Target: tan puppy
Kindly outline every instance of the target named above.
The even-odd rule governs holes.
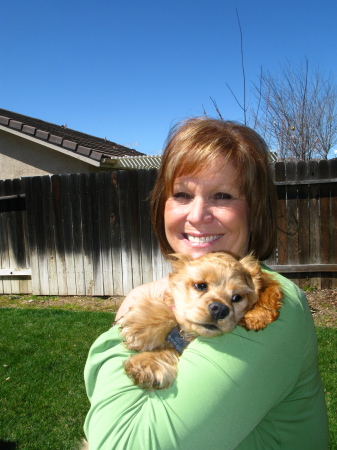
[[[169,388],[176,378],[178,358],[184,347],[197,336],[213,337],[230,332],[238,325],[258,331],[278,318],[282,295],[279,284],[269,275],[261,271],[258,261],[250,255],[239,261],[227,253],[218,252],[208,254],[194,260],[186,255],[178,254],[172,255],[172,265],[173,271],[169,276],[170,291],[163,302],[154,298],[141,298],[118,323],[123,327],[121,331],[127,348],[139,352],[129,357],[124,364],[127,375],[138,385],[147,390]]]

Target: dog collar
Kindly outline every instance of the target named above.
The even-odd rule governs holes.
[[[179,354],[182,354],[183,350],[190,343],[184,339],[181,335],[181,333],[178,328],[179,327],[176,327],[171,330],[169,334],[167,335],[166,340],[167,341],[172,344],[174,348],[178,351]]]

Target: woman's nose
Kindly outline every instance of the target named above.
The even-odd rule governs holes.
[[[206,200],[202,198],[197,197],[196,196],[190,204],[190,207],[187,219],[191,224],[194,224],[207,223],[212,221],[212,214],[210,206]]]

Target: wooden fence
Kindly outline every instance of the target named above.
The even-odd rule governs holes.
[[[276,253],[268,262],[274,269],[285,274],[302,287],[309,286],[315,286],[320,289],[337,288],[337,158],[333,160],[286,162],[275,163],[274,170],[279,199],[278,208],[278,241]]]
[[[162,258],[150,223],[148,207],[148,197],[156,175],[156,170],[141,170],[46,176],[0,181],[0,293],[32,293],[38,295],[124,295],[137,285],[162,277],[168,272],[169,266]],[[277,163],[273,166],[279,195],[278,214],[278,248],[273,256],[266,263],[293,280],[301,286],[314,285],[320,288],[337,288],[337,236],[336,232],[337,206],[337,160],[330,161]]]

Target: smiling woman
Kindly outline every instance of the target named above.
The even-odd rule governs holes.
[[[180,230],[190,242],[196,239],[203,240],[223,239],[217,248],[222,250],[231,251],[239,257],[247,251],[252,251],[261,260],[266,260],[274,249],[276,241],[276,212],[277,196],[270,169],[268,148],[262,138],[253,130],[237,123],[221,121],[207,118],[195,118],[187,121],[173,129],[169,135],[157,181],[153,191],[151,205],[153,225],[164,256],[175,250],[166,234],[167,211],[174,210],[174,205],[182,205],[173,213],[180,216],[179,211],[189,203],[189,208],[184,208],[186,214],[187,209],[191,210],[192,223],[190,229]],[[240,242],[234,246],[234,236],[227,236],[217,219],[219,213],[232,229],[231,220],[240,220],[243,235],[240,235]],[[192,216],[217,210],[213,225],[217,221],[221,230],[212,229],[212,234],[204,233],[206,226],[202,217]],[[229,248],[223,242],[230,237]],[[209,222],[211,214],[206,215],[205,219]]]
[[[317,364],[317,340],[309,306],[302,292],[291,282],[261,264],[256,266],[275,280],[283,295],[279,318],[259,331],[247,330],[239,326],[220,336],[212,337],[198,336],[183,352],[179,360],[177,377],[170,389],[148,393],[132,383],[123,370],[123,362],[133,353],[124,346],[118,326],[113,327],[92,345],[85,370],[87,390],[91,405],[85,424],[90,449],[170,449],[175,448],[199,450],[224,448],[228,449],[257,450],[263,448],[322,450],[328,447],[327,417],[323,391]],[[242,125],[203,117],[189,120],[179,126],[170,134],[151,199],[152,222],[165,257],[174,252],[184,253],[197,264],[199,257],[214,252],[230,252],[236,259],[252,252],[260,261],[268,258],[275,247],[277,198],[269,166],[268,150],[263,140],[252,130]],[[135,289],[127,295],[117,314],[117,320],[130,317],[145,297],[148,305],[142,312],[147,320],[156,302],[162,304],[165,296],[173,290],[166,277]],[[212,320],[203,320],[200,326],[218,327],[223,314],[212,309],[224,304],[224,298],[219,296],[210,309],[191,306],[193,318],[197,311],[208,316],[211,309]],[[195,291],[205,300],[207,276],[193,281]],[[232,309],[241,304],[240,292],[233,292],[230,299]],[[156,320],[163,323],[164,317],[157,313]],[[255,293],[263,297],[263,288]],[[151,333],[145,325],[143,333]]]

